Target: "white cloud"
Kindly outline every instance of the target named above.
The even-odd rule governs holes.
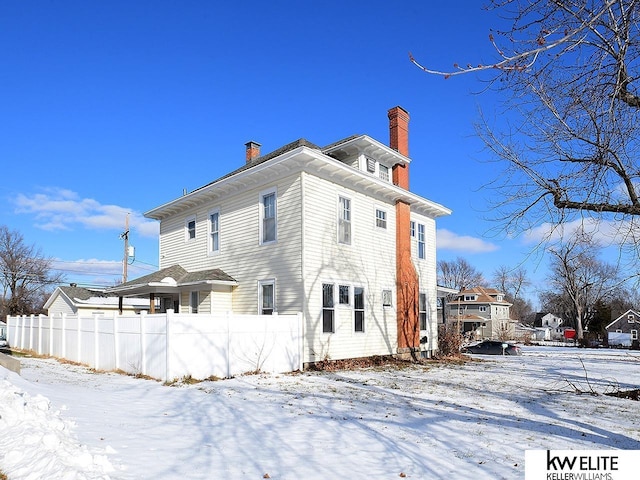
[[[136,230],[139,235],[146,237],[157,237],[159,230],[159,224],[155,221],[144,218],[141,213],[128,208],[116,205],[104,205],[93,199],[80,197],[77,193],[66,189],[51,188],[31,195],[19,194],[15,199],[16,213],[29,214],[34,215],[37,221],[36,226],[46,231],[71,230],[78,226],[93,230],[123,230],[126,216],[129,212],[129,224],[131,229]]]
[[[436,234],[437,240],[437,248],[440,250],[449,250],[458,251],[466,253],[485,253],[495,251],[499,249],[499,247],[493,243],[487,242],[479,238],[465,235],[458,235],[446,229],[438,229]]]
[[[634,236],[636,228],[633,223],[626,221],[613,221],[587,217],[563,223],[559,225],[548,223],[543,224],[526,232],[523,237],[525,243],[529,244],[551,242],[566,241],[578,232],[583,232],[589,235],[595,243],[602,246],[619,245],[635,241]]]

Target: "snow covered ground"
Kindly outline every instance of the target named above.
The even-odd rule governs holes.
[[[307,479],[347,478],[351,479],[524,478],[524,455],[526,449],[640,449],[640,418],[636,401],[601,395],[614,389],[634,389],[640,386],[640,353],[621,350],[585,350],[572,348],[526,347],[522,357],[488,357],[461,365],[392,366],[328,373],[315,372],[287,375],[250,375],[222,381],[173,386],[111,373],[96,373],[87,369],[43,359],[22,359],[22,377],[0,368],[0,469],[11,479],[234,479],[238,478]]]

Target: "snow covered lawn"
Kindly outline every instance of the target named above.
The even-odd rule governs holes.
[[[639,402],[602,395],[614,389],[634,389],[640,386],[640,353],[621,350],[586,350],[571,348],[524,347],[523,357],[485,357],[462,365],[439,364],[380,367],[329,373],[314,372],[288,375],[250,375],[222,381],[173,386],[111,373],[96,373],[84,368],[41,359],[22,359],[22,378],[0,368],[0,468],[11,479],[67,478],[154,479],[235,479],[239,478],[306,479],[347,478],[351,479],[524,478],[524,455],[526,449],[640,449]]]

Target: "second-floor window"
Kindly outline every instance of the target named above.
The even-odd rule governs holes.
[[[347,245],[351,244],[351,200],[345,197],[339,197],[338,227],[338,242]]]
[[[185,240],[187,241],[192,240],[196,238],[196,220],[195,216],[186,219],[185,224]]]
[[[376,227],[386,229],[387,227],[387,216],[386,211],[380,209],[376,209]]]
[[[219,252],[220,248],[220,222],[219,224],[220,216],[219,211],[216,210],[209,213],[210,243],[209,248],[211,253]]]
[[[276,241],[277,232],[276,191],[270,191],[265,193],[261,194],[261,243],[268,243]]]
[[[425,226],[422,224],[418,224],[418,258],[423,259],[427,258],[426,257],[426,253],[425,232]]]

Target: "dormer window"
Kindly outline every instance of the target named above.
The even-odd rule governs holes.
[[[476,295],[465,295],[464,300],[467,301],[475,301],[476,299]]]
[[[379,167],[379,176],[382,180],[387,181],[389,181],[389,169],[387,166],[380,164]]]

